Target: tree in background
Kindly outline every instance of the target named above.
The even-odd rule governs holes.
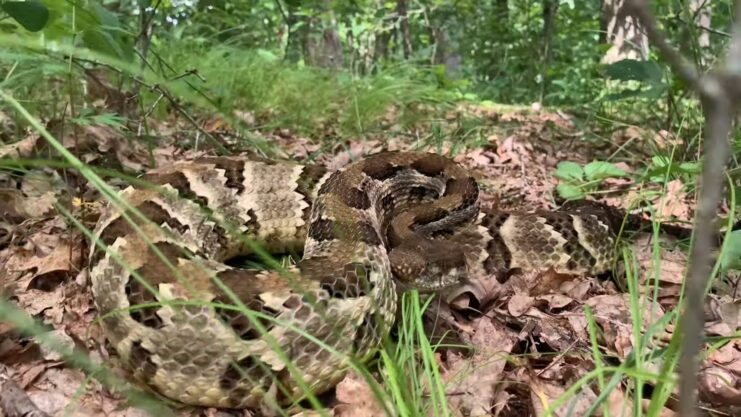
[[[602,6],[604,15],[606,15],[604,19],[607,23],[606,32],[606,39],[612,45],[602,59],[603,63],[610,64],[625,59],[644,60],[648,57],[649,49],[648,39],[645,32],[640,23],[635,17],[627,13],[626,0],[604,0]]]
[[[690,11],[695,18],[694,20],[699,31],[697,38],[698,45],[702,48],[708,48],[710,45],[710,34],[708,30],[711,28],[711,17],[710,0],[691,0],[689,7]]]
[[[52,1],[42,3],[52,11],[50,24],[43,30],[45,39],[57,41],[63,39],[144,67],[158,48],[184,39],[202,46],[266,52],[287,64],[349,73],[352,77],[378,74],[390,67],[422,79],[433,78],[439,87],[464,95],[506,103],[530,103],[538,101],[546,105],[594,106],[596,100],[601,106],[606,100],[627,99],[605,93],[615,84],[605,83],[605,73],[599,63],[611,64],[627,58],[648,60],[648,43],[641,25],[623,11],[626,0],[605,0],[601,3],[546,0],[524,2],[463,0],[201,0],[185,2],[112,2],[103,7],[95,0],[85,0],[73,3]],[[687,2],[660,0],[652,3],[661,24],[674,42],[698,63],[713,60],[729,36],[725,30],[731,19],[731,0],[694,0]],[[655,64],[648,81],[672,85],[671,80],[662,80],[667,68]],[[162,66],[163,75],[176,76],[166,66]]]

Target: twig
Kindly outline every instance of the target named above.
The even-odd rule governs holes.
[[[151,44],[151,32],[153,20],[157,10],[162,0],[158,0],[151,8],[151,13],[147,13],[148,7],[141,6],[139,10],[141,14],[140,21],[140,31],[137,36],[137,42],[140,47],[139,55],[141,60],[141,66],[140,70],[143,71],[148,66],[147,57]],[[139,85],[134,87],[133,95],[137,96],[139,92]]]
[[[166,99],[178,113],[188,121],[197,130],[204,135],[222,152],[227,152],[227,150],[215,137],[205,130],[203,128],[185,109],[180,106],[175,97],[170,94],[168,90],[157,84],[153,84],[151,85],[142,80],[137,77],[132,77],[132,80],[147,87],[152,91],[156,91]]]
[[[147,128],[146,121],[156,108],[164,96],[164,95],[160,94],[148,110],[144,113],[140,119],[137,131],[137,136],[143,136]]]
[[[675,19],[679,22],[686,25],[691,25],[698,29],[705,31],[709,33],[721,36],[728,38],[731,38],[732,34],[720,30],[708,27],[702,25],[697,23],[689,23],[680,17],[675,15]]]
[[[738,85],[741,80],[741,0],[737,0],[735,25],[726,64],[720,71],[701,75],[688,61],[669,45],[663,33],[658,30],[657,22],[649,10],[645,0],[633,0],[628,3],[629,11],[641,21],[651,42],[659,51],[664,60],[700,95],[706,117],[705,140],[703,144],[704,160],[700,183],[700,190],[695,219],[695,230],[686,285],[686,304],[680,320],[683,334],[679,367],[681,374],[679,386],[679,412],[681,417],[692,417],[698,415],[697,407],[698,355],[704,339],[704,296],[712,269],[712,249],[717,245],[713,240],[714,232],[713,221],[716,216],[718,204],[722,200],[723,174],[729,155],[729,138],[736,109],[741,98],[741,89]]]
[[[148,7],[140,7],[141,21],[140,33],[138,34],[138,38],[141,48],[142,70],[146,64],[146,59],[151,43],[151,31],[153,20],[162,0],[158,0],[151,8],[151,13],[146,13]]]
[[[278,9],[280,14],[289,30],[290,32],[291,23],[288,15],[284,9],[282,4],[280,0],[273,0],[276,5]]]
[[[197,69],[189,69],[185,71],[185,72],[170,79],[168,80],[170,81],[174,81],[187,77],[191,76],[191,75],[196,77],[201,81],[206,83],[206,79],[202,76],[200,74]]]
[[[175,110],[182,116],[196,129],[202,133],[217,147],[220,152],[227,152],[227,149],[213,136],[202,128],[196,120],[178,103],[177,99],[170,94],[165,88],[157,84],[150,84],[138,77],[134,76],[129,76],[137,85],[148,88],[151,91],[155,91],[167,100],[173,108]],[[72,61],[77,65],[84,68],[81,64],[81,62],[85,62],[103,66],[123,75],[123,71],[110,65],[106,64],[79,58],[76,58]]]

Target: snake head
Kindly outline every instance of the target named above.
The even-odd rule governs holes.
[[[392,272],[401,290],[412,289],[427,292],[438,291],[461,283],[467,275],[464,250],[450,242],[422,240],[418,240],[403,244],[391,250],[389,256]]]

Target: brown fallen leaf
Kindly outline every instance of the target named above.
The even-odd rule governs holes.
[[[510,314],[514,317],[520,317],[532,307],[534,303],[534,298],[523,294],[516,294],[509,298],[507,305],[507,309]]]
[[[18,301],[18,305],[31,315],[37,315],[42,312],[55,323],[60,323],[63,318],[65,294],[61,284],[80,269],[83,256],[79,248],[75,249],[73,245],[63,238],[60,230],[39,231],[28,237],[25,245],[12,247],[3,252],[7,255],[6,262],[5,278],[12,280],[8,284]]]
[[[613,348],[618,355],[623,358],[633,350],[634,337],[632,327],[632,320],[630,302],[630,296],[627,294],[605,295],[591,297],[584,304],[591,307],[595,321],[602,329],[601,335],[604,339],[603,343],[608,347]],[[641,331],[643,332],[664,315],[665,311],[658,303],[652,303],[643,297],[640,301],[642,321]],[[653,339],[658,343],[667,339],[671,336],[664,331],[653,334]]]
[[[729,337],[733,337],[741,327],[741,300],[735,300],[729,295],[723,295],[719,297],[712,294],[708,297],[706,308],[706,331],[709,334]]]
[[[741,406],[741,342],[737,339],[731,341],[709,355],[699,375],[699,392],[702,399],[716,406],[721,407]]]
[[[468,169],[476,169],[488,166],[496,156],[494,153],[484,148],[477,148],[462,154],[457,155],[454,159],[456,162],[464,164]]]
[[[295,139],[288,142],[284,148],[290,157],[300,160],[307,158],[311,154],[315,153],[321,148],[321,144],[310,139],[305,137],[300,137]]]
[[[509,163],[517,166],[521,165],[525,156],[530,153],[527,145],[522,142],[518,141],[516,137],[513,135],[504,139],[496,148],[496,154],[497,158],[494,163],[502,164]]]
[[[25,220],[43,217],[53,213],[54,209],[54,205],[57,201],[57,196],[55,192],[51,191],[45,193],[39,196],[33,197],[24,194],[21,190],[13,189],[0,189],[0,218],[1,218],[13,224],[19,224]]]
[[[552,315],[546,313],[536,308],[531,308],[525,316],[527,321],[531,324],[532,328],[527,336],[531,338],[535,335],[540,343],[545,343],[552,351],[563,352],[572,349],[576,344],[580,342],[584,343],[572,329],[570,322],[567,318],[571,313],[566,314]],[[540,350],[549,350],[541,348],[541,346]]]
[[[352,140],[348,145],[342,144],[338,145],[335,149],[340,151],[333,155],[329,154],[322,154],[317,160],[331,170],[336,170],[343,167],[351,162],[361,158],[366,155],[380,151],[381,144],[375,140]]]
[[[336,387],[336,397],[340,404],[333,408],[336,417],[365,417],[382,416],[386,414],[383,405],[379,403],[379,399],[375,395],[365,379],[352,372],[345,377]]]
[[[446,383],[447,391],[457,395],[449,395],[449,406],[464,415],[475,416],[483,416],[488,415],[495,401],[497,386],[501,380],[501,376],[508,358],[517,339],[513,331],[505,326],[486,317],[482,317],[473,321],[473,334],[470,341],[474,348],[474,355],[469,359],[456,354],[450,354],[446,369],[441,376]]]
[[[31,362],[40,358],[40,350],[38,345],[27,340],[22,336],[21,332],[17,330],[13,324],[0,322],[0,363],[8,365],[12,365]]]
[[[671,146],[681,146],[683,142],[681,138],[678,137],[673,133],[663,129],[661,129],[653,135],[653,139],[658,147],[661,149],[666,149]]]
[[[0,158],[28,158],[33,156],[33,152],[39,139],[39,136],[33,135],[16,142],[0,146]]]
[[[547,302],[547,306],[549,310],[561,310],[574,303],[574,299],[565,295],[559,294],[550,294],[546,295],[543,295],[536,297],[536,300],[541,301],[541,300]]]
[[[79,241],[75,242],[60,239],[58,246],[54,247],[50,253],[44,253],[36,250],[37,255],[28,257],[24,262],[18,265],[19,269],[31,273],[26,288],[45,291],[49,291],[56,287],[61,282],[77,273],[82,267],[82,260],[83,256],[81,248],[79,248]]]
[[[653,284],[658,278],[658,296],[662,305],[666,308],[671,308],[677,305],[687,266],[687,254],[679,249],[667,249],[666,246],[673,244],[675,240],[671,237],[660,235],[658,262],[655,263],[653,234],[643,233],[633,240],[632,246],[641,279],[641,292],[648,291],[652,297],[654,290]]]
[[[41,410],[39,407],[16,382],[12,379],[10,370],[0,363],[0,415],[35,417],[48,417],[48,414]]]
[[[102,159],[107,162],[114,158],[118,161],[123,168],[136,172],[141,172],[146,167],[150,166],[149,154],[143,142],[130,140],[121,132],[112,126],[100,125],[87,125],[63,130],[62,143],[68,150],[76,152],[87,164]]]
[[[564,274],[558,273],[551,269],[549,270],[525,274],[524,275],[528,280],[530,282],[528,292],[533,295],[542,295],[557,292],[563,292],[563,288],[569,283],[579,279],[580,277],[576,275]]]
[[[40,343],[42,356],[46,361],[58,361],[71,354],[75,347],[74,341],[63,329],[56,329],[44,334],[45,337],[49,337],[56,344],[52,347]]]
[[[657,207],[660,219],[670,219],[674,217],[678,219],[687,221],[691,220],[691,213],[690,206],[688,202],[688,195],[685,190],[685,186],[680,179],[675,179],[667,183],[665,192],[654,201],[655,207]]]
[[[526,382],[530,385],[532,406],[536,416],[544,415],[546,410],[551,408],[553,403],[563,395],[570,383],[559,383],[532,375],[528,375]],[[551,415],[560,417],[573,416],[583,416],[587,415],[587,411],[597,398],[597,394],[587,385],[583,385],[581,390],[556,409],[555,409]]]
[[[24,390],[31,384],[48,369],[48,368],[53,365],[43,362],[37,363],[32,366],[24,371],[22,375],[21,382],[21,386]]]
[[[36,316],[45,312],[54,317],[61,318],[62,316],[64,295],[62,291],[54,291],[50,292],[37,290],[27,290],[16,295],[18,299],[18,303],[29,315]]]

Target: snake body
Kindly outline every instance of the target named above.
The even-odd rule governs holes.
[[[231,408],[257,407],[269,400],[281,405],[296,400],[308,391],[320,393],[333,387],[346,373],[352,358],[364,361],[374,353],[394,322],[398,289],[411,287],[434,291],[480,276],[502,273],[512,269],[551,269],[564,273],[599,273],[609,269],[615,226],[597,209],[524,213],[480,212],[478,184],[466,170],[444,157],[430,153],[388,152],[367,157],[332,173],[318,166],[230,157],[213,157],[173,164],[147,173],[143,179],[159,187],[128,187],[119,194],[122,204],[110,204],[102,214],[94,233],[97,241],[90,253],[92,292],[108,339],[135,377],[165,396],[187,404]],[[301,260],[282,271],[237,268],[224,263],[231,258],[260,254],[259,247],[270,254],[303,253]]]

